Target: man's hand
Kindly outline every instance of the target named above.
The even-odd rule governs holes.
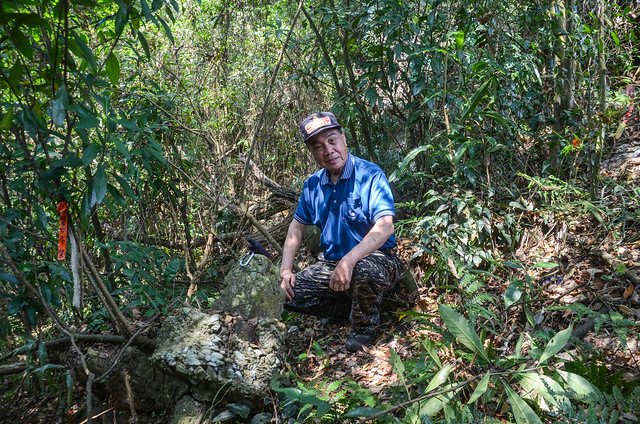
[[[332,274],[329,287],[335,291],[346,291],[350,286],[350,282],[352,277],[353,269],[355,265],[348,261],[345,257],[338,263]]]
[[[290,270],[282,270],[281,273],[281,288],[283,289],[288,300],[292,300],[295,295],[293,289],[295,285],[295,274]]]

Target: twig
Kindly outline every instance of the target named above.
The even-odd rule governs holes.
[[[384,415],[386,415],[397,410],[420,401],[428,399],[432,397],[438,396],[449,392],[457,390],[468,385],[482,376],[477,375],[470,379],[460,383],[447,389],[442,390],[438,391],[431,391],[421,396],[394,406],[383,411],[381,411],[371,416],[364,418],[363,421],[371,421]]]
[[[104,381],[109,375],[114,370],[124,354],[126,350],[133,342],[143,329],[143,327],[141,327],[133,334],[125,344],[117,355],[110,367],[100,377],[96,379],[96,382],[100,383]]]
[[[125,334],[129,335],[133,334],[133,330],[129,322],[119,309],[111,295],[104,284],[93,262],[83,246],[79,245],[82,256],[89,270],[89,275],[93,277],[93,281],[98,289],[105,301],[105,305],[110,312],[112,313],[117,325]]]
[[[245,216],[251,221],[253,225],[260,233],[264,235],[268,242],[281,254],[282,252],[282,248],[261,223],[252,214],[236,205],[226,201],[222,198],[218,199],[213,198],[206,188],[204,187],[198,182],[192,178],[183,170],[178,166],[169,161],[167,162],[184,175],[196,188],[200,189],[202,193],[215,203],[220,202],[223,206],[223,208],[228,208],[238,215]]]

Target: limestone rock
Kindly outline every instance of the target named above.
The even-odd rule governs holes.
[[[285,331],[285,326],[279,319],[283,308],[284,296],[279,287],[277,270],[266,257],[256,255],[245,267],[238,265],[225,278],[225,286],[218,301],[214,305],[214,313],[208,313],[196,308],[186,307],[176,310],[173,315],[166,318],[157,339],[157,347],[151,359],[161,366],[187,379],[192,385],[192,395],[197,401],[208,402],[225,392],[228,399],[237,399],[249,404],[260,405],[273,377],[278,373],[283,362]]]
[[[225,286],[219,298],[214,304],[214,309],[237,314],[249,319],[254,318],[270,318],[279,319],[283,311],[284,297],[279,284],[279,274],[278,269],[266,256],[255,254],[246,266],[238,264],[226,275],[224,282]]]

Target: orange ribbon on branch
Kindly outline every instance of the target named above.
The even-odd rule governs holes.
[[[68,232],[68,204],[64,201],[60,201],[57,206],[57,210],[60,216],[59,230],[58,235],[58,251],[57,260],[64,260],[66,255],[67,242]]]

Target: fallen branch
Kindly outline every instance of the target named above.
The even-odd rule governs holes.
[[[54,340],[44,341],[23,346],[15,350],[0,357],[0,363],[8,359],[37,350],[40,344],[43,343],[47,349],[55,348],[59,346],[70,344],[70,337],[65,336]],[[77,342],[85,342],[100,343],[119,344],[127,341],[126,337],[120,335],[98,334],[91,334],[73,333],[72,335]],[[152,351],[155,347],[156,343],[155,340],[145,338],[141,339],[135,336],[133,343],[147,351]]]
[[[23,362],[18,362],[4,366],[0,366],[0,376],[4,376],[13,375],[21,373],[26,370],[26,364]]]
[[[292,189],[281,185],[267,176],[257,165],[254,161],[241,156],[240,161],[244,163],[250,170],[255,177],[266,186],[267,186],[274,195],[283,199],[290,203],[294,204],[298,201],[299,193]]]

